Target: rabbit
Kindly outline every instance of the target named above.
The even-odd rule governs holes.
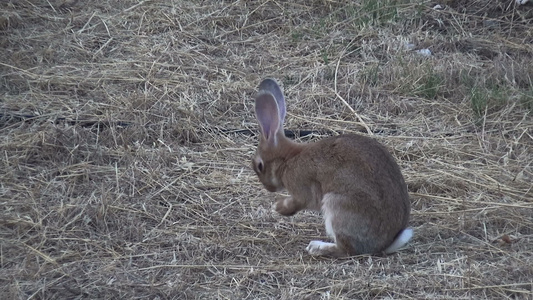
[[[364,254],[389,254],[395,252],[406,244],[413,235],[413,230],[407,227],[410,214],[410,202],[406,184],[399,167],[390,153],[382,145],[372,138],[354,134],[347,134],[329,137],[313,143],[296,143],[285,136],[283,126],[286,113],[286,106],[282,90],[275,79],[266,78],[260,83],[258,92],[255,98],[255,113],[260,129],[260,140],[252,164],[254,170],[264,187],[271,192],[278,192],[285,189],[291,196],[279,199],[273,204],[273,209],[281,215],[290,216],[304,209],[321,211],[324,218],[326,232],[335,242],[311,241],[306,249],[311,256],[343,257]]]

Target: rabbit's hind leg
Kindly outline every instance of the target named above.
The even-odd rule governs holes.
[[[339,249],[335,243],[331,243],[320,241],[315,240],[310,242],[306,249],[310,255],[317,256],[328,256],[337,257],[346,256],[346,254],[340,249]]]
[[[307,248],[308,252],[313,255],[323,255],[339,257],[369,253],[373,252],[375,247],[373,239],[369,239],[366,235],[366,230],[370,225],[371,220],[363,215],[358,214],[355,201],[350,200],[348,197],[333,193],[326,193],[323,198],[321,210],[324,218],[326,232],[328,236],[332,238],[335,243],[326,243],[318,241],[312,241]]]
[[[341,243],[345,240],[342,237],[338,240],[333,224],[337,214],[335,209],[332,209],[331,203],[335,197],[334,193],[329,193],[324,195],[322,208],[322,212],[324,217],[326,233],[334,240],[334,243],[331,243],[319,241],[311,241],[306,249],[308,253],[314,256],[325,256],[340,257],[347,256],[351,249],[347,249],[350,245],[346,243]],[[341,242],[339,245],[339,241]]]

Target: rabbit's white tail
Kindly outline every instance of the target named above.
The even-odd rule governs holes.
[[[386,254],[390,254],[397,251],[398,250],[402,247],[412,238],[413,234],[413,229],[411,228],[407,228],[402,231],[388,248],[384,251]]]

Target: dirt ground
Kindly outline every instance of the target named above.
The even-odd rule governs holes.
[[[0,3],[0,299],[519,299],[533,299],[533,3],[518,5],[513,1],[406,1],[380,0],[340,1],[324,0],[302,1],[223,1],[7,0]],[[309,142],[330,135],[353,132],[371,136],[388,147],[402,169],[412,200],[411,226],[416,234],[404,250],[388,256],[365,255],[341,259],[313,257],[304,252],[309,240],[327,240],[321,215],[309,211],[285,218],[270,210],[276,195],[264,190],[249,165],[257,143],[257,124],[253,112],[253,98],[260,80],[266,77],[276,77],[285,87],[288,114],[285,127],[300,141]]]

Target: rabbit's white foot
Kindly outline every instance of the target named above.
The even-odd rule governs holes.
[[[320,241],[311,241],[307,247],[306,249],[310,255],[316,256],[327,255],[331,255],[339,251],[335,243],[331,243]]]

